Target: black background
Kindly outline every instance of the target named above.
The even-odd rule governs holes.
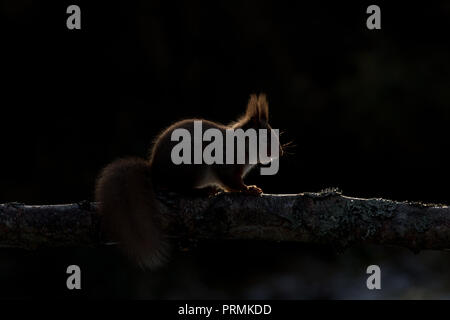
[[[285,132],[282,142],[293,141],[292,153],[281,160],[277,176],[259,176],[256,171],[247,177],[246,182],[260,185],[266,193],[295,193],[337,187],[350,196],[448,203],[449,185],[450,55],[450,5],[445,0],[418,4],[409,2],[377,3],[382,9],[382,30],[367,30],[366,25],[368,2],[298,1],[184,1],[20,1],[6,0],[0,6],[1,53],[0,130],[0,203],[16,201],[31,204],[51,204],[91,200],[96,176],[102,167],[117,158],[131,155],[145,157],[155,135],[174,121],[188,117],[200,117],[225,123],[242,114],[250,93],[266,92],[269,100],[272,126]],[[140,296],[134,285],[126,291],[121,279],[111,284],[110,278],[119,278],[124,267],[130,277],[151,279],[153,288],[170,287],[164,280],[154,280],[156,276],[133,269],[108,249],[53,250],[28,253],[11,249],[2,251],[1,297],[71,296],[65,290],[65,265],[74,260],[89,269],[88,296]],[[172,266],[188,261],[185,270],[217,268],[229,272],[225,282],[239,282],[231,274],[259,271],[262,279],[274,274],[274,254],[286,258],[305,253],[320,256],[323,263],[333,269],[335,254],[327,249],[291,245],[241,243],[233,244],[211,243],[203,245],[193,253],[174,258]],[[81,6],[81,30],[68,30],[66,9],[71,3]],[[206,291],[193,285],[175,297],[206,297]],[[216,297],[246,297],[236,283],[236,288]],[[150,297],[171,297],[163,289],[155,290]],[[319,291],[315,297],[333,297],[331,293]],[[173,276],[173,270],[161,272],[160,278]],[[210,279],[192,283],[216,283],[212,274]],[[366,256],[369,249],[361,248],[357,255]],[[295,292],[283,298],[297,298]]]

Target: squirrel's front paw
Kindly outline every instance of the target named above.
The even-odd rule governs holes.
[[[259,195],[263,193],[262,189],[255,185],[249,185],[251,186],[247,186],[247,188],[244,192],[249,194],[258,195]]]

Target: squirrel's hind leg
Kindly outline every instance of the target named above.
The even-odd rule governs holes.
[[[241,173],[237,172],[237,174],[219,174],[218,177],[220,180],[222,186],[226,191],[231,192],[241,192],[256,195],[263,193],[262,189],[254,185],[248,186],[244,184]]]

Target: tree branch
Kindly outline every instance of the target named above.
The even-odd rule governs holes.
[[[398,202],[381,199],[363,199],[346,197],[334,190],[317,193],[305,193],[293,195],[269,195],[255,196],[236,193],[223,193],[210,198],[191,198],[174,195],[159,195],[160,200],[164,203],[164,211],[169,218],[165,230],[171,237],[189,239],[246,239],[276,241],[292,241],[346,247],[356,244],[367,243],[407,247],[416,251],[422,249],[450,249],[450,210],[449,206],[406,202]],[[96,204],[87,202],[74,204],[58,205],[30,206],[16,203],[0,204],[0,245],[32,249],[45,246],[99,245],[107,240],[100,237],[99,231],[100,219],[96,212]]]

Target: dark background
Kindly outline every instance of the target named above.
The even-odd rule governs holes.
[[[225,123],[234,119],[243,112],[250,93],[266,92],[269,100],[272,126],[286,132],[282,142],[294,141],[293,154],[281,159],[279,174],[259,177],[256,170],[246,178],[247,183],[260,185],[266,193],[293,193],[337,187],[350,196],[449,203],[449,139],[448,126],[450,118],[450,4],[446,1],[429,2],[425,4],[376,2],[381,8],[382,30],[368,30],[366,9],[372,2],[299,1],[292,2],[268,1],[107,1],[63,1],[5,0],[0,7],[1,52],[0,131],[0,203],[16,201],[31,204],[51,204],[91,200],[96,176],[101,168],[118,157],[145,156],[155,134],[174,121],[188,117],[200,117]],[[111,248],[90,249],[78,248],[34,252],[6,249],[0,251],[0,297],[71,297],[218,298],[450,298],[449,280],[445,271],[450,259],[448,252],[429,252],[416,255],[400,248],[362,247],[339,254],[328,248],[294,244],[245,243],[202,243],[189,253],[176,253],[167,267],[157,272],[144,272],[133,268]],[[365,267],[378,263],[386,273],[382,292],[369,292],[365,287]],[[83,269],[83,291],[75,293],[65,290],[65,266],[78,263]],[[66,9],[72,3],[81,7],[81,30],[67,30]]]

